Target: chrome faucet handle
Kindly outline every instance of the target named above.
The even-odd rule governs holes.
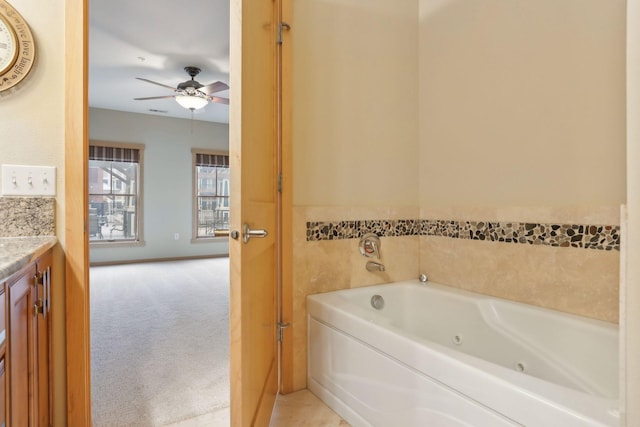
[[[421,274],[419,277],[419,281],[423,284],[425,284],[427,282],[428,278],[426,274]]]
[[[376,257],[377,259],[381,259],[380,250],[380,238],[376,234],[372,233],[368,233],[360,238],[359,247],[360,253],[364,256],[368,258]]]

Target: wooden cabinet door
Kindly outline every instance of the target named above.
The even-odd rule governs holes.
[[[34,302],[38,307],[38,313],[34,320],[37,335],[35,339],[34,359],[34,375],[37,379],[37,391],[34,397],[36,424],[37,427],[49,427],[52,419],[52,406],[50,401],[52,394],[50,379],[50,358],[51,354],[50,339],[50,330],[51,326],[50,313],[51,271],[52,257],[50,252],[37,261],[37,266],[36,285],[34,291]]]
[[[6,299],[5,284],[0,282],[0,426],[6,426],[7,416],[6,406],[7,398],[7,384],[8,386],[6,370],[6,351],[7,347],[6,340],[7,335],[6,324]]]
[[[31,397],[33,390],[37,389],[37,384],[34,384],[33,366],[34,328],[32,280],[35,273],[35,265],[14,282],[10,282],[8,287],[9,299],[9,344],[8,351],[9,357],[10,389],[10,427],[33,427],[34,417]]]
[[[5,371],[5,357],[3,354],[0,360],[0,426],[6,426],[6,392],[7,380],[6,382],[7,377]]]

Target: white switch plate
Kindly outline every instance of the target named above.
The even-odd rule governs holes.
[[[10,165],[2,164],[2,195],[9,195],[34,196],[55,196],[56,192],[56,167],[40,166]]]

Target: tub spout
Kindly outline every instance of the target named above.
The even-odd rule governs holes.
[[[366,265],[367,272],[368,271],[381,271],[379,272],[385,271],[385,266],[382,264],[372,261],[368,261]]]

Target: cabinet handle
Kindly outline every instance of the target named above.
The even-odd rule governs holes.
[[[34,286],[40,285],[44,285],[44,277],[43,273],[38,271],[39,272],[36,272],[33,278],[34,282]]]
[[[47,279],[46,280],[46,290],[45,295],[46,301],[45,299],[46,310],[47,314],[50,310],[50,306],[51,288],[51,268],[47,266],[46,275]]]
[[[48,268],[43,272],[39,271],[38,270],[34,276],[34,287],[39,285],[43,287],[43,291],[42,295],[43,299],[41,303],[42,307],[39,312],[46,316],[46,314],[50,309],[50,267],[46,267]]]
[[[43,302],[42,300],[38,300],[33,306],[33,315],[36,316],[38,315],[36,314],[43,314],[44,317],[46,317],[46,313]]]

